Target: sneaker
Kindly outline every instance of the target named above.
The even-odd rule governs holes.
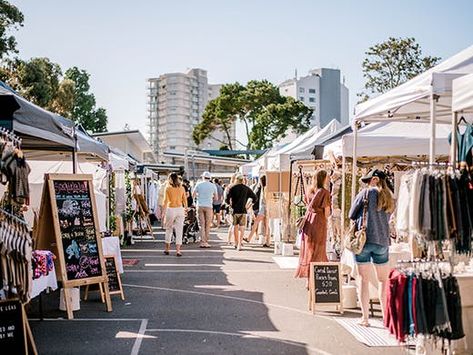
[[[242,248],[241,244],[237,246],[237,251],[241,251],[242,249]]]

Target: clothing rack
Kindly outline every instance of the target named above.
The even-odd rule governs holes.
[[[0,127],[0,135],[5,139],[7,139],[12,142],[15,146],[20,147],[21,147],[22,141],[22,139],[13,133],[6,129],[2,127]]]
[[[28,227],[28,225],[26,221],[11,213],[2,208],[0,208],[0,214],[2,214],[7,217],[10,218],[16,222],[21,224],[22,225],[26,227]]]

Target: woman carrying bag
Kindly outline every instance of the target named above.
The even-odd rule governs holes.
[[[360,180],[369,185],[357,195],[349,213],[349,218],[354,221],[357,231],[363,230],[366,238],[363,245],[356,248],[355,253],[355,261],[357,265],[361,281],[361,288],[359,294],[362,312],[362,318],[359,324],[363,326],[369,326],[369,278],[371,267],[370,262],[375,265],[376,276],[379,283],[379,298],[384,319],[385,299],[385,289],[389,274],[390,269],[388,264],[389,260],[389,254],[390,236],[389,223],[390,215],[394,209],[394,200],[391,192],[386,183],[386,176],[384,172],[374,169]]]
[[[329,178],[326,170],[322,170],[317,173],[316,178],[313,183],[306,196],[307,210],[304,220],[301,224],[302,237],[299,258],[299,265],[295,277],[302,278],[309,278],[309,268],[311,262],[328,262],[326,251],[327,229],[327,219],[330,214],[330,193],[326,188]]]

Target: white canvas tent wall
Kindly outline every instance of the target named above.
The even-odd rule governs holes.
[[[354,137],[353,150],[353,174],[356,175],[357,145],[357,131],[359,122],[407,121],[422,122],[430,122],[430,145],[429,154],[431,164],[435,159],[436,122],[449,123],[451,119],[451,103],[452,81],[461,76],[473,73],[473,46],[470,47],[451,57],[436,66],[401,85],[377,97],[355,106],[355,118],[353,124]],[[355,195],[356,180],[352,179],[352,196]]]
[[[473,113],[473,73],[454,80],[452,87],[452,132],[456,132],[458,123],[458,115],[461,114],[461,116],[466,116],[466,119],[471,121],[471,117]],[[451,156],[451,162],[455,164],[457,157],[457,151],[456,153],[457,138],[454,134],[452,139]]]
[[[269,152],[267,156],[267,165],[266,169],[270,171],[290,171],[290,164],[291,156],[299,155],[306,156],[310,154],[317,142],[323,139],[334,132],[340,127],[340,123],[334,119],[326,126],[320,130],[316,127],[314,127],[309,130],[289,144],[273,152]]]
[[[380,122],[371,124],[363,128],[358,131],[357,155],[367,157],[408,156],[429,155],[430,134],[428,123],[398,122]],[[353,150],[354,134],[350,133],[345,135],[340,139],[324,147],[324,159],[328,159],[332,153],[335,157],[353,157]],[[439,124],[437,128],[436,142],[438,155],[448,155],[450,147],[448,141],[448,136],[452,126],[445,124]]]
[[[69,161],[29,161],[31,172],[29,176],[30,198],[30,207],[25,217],[30,226],[32,226],[33,216],[33,210],[39,211],[44,181],[44,173],[72,173],[72,166]],[[107,207],[106,202],[106,195],[102,192],[106,178],[106,170],[100,168],[97,164],[89,163],[80,163],[78,166],[77,173],[82,174],[93,174],[93,179],[94,189],[98,213],[100,229],[102,232],[106,230]]]

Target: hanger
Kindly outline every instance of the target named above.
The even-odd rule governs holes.
[[[462,122],[466,124],[468,124],[465,118],[463,117],[465,116],[461,116],[459,120],[458,119],[458,124],[460,124]]]

